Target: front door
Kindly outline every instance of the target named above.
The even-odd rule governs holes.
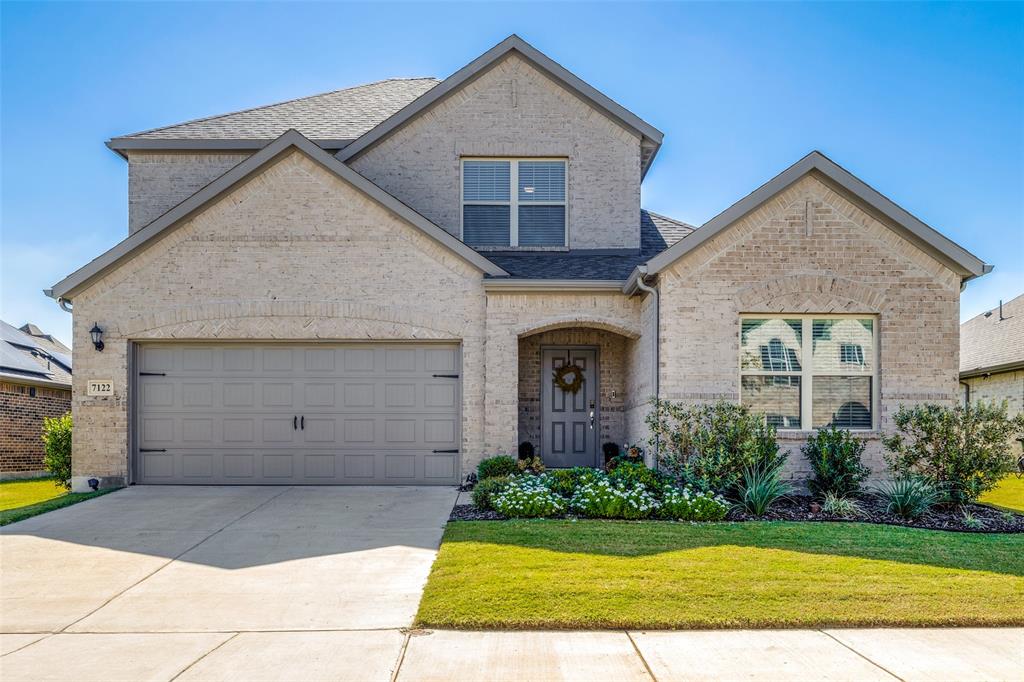
[[[541,373],[541,405],[542,439],[540,451],[546,465],[552,467],[596,466],[597,460],[598,411],[597,350],[592,348],[544,348],[542,352]],[[575,393],[564,390],[555,383],[555,372],[566,365],[574,365],[582,370],[582,383]]]

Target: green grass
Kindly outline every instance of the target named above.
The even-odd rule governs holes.
[[[5,525],[102,495],[112,491],[110,489],[87,493],[69,493],[63,488],[55,484],[52,478],[5,481],[0,484],[0,526]]]
[[[416,624],[426,627],[473,628],[725,628],[754,627],[1024,625],[1024,535],[966,534],[854,523],[801,523],[683,524],[660,522],[557,521],[449,522],[419,608]]]
[[[1024,512],[1024,478],[1019,478],[1015,475],[1010,475],[1001,481],[998,487],[982,496],[979,501],[990,506],[1013,511]]]

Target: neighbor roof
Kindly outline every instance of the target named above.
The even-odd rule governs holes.
[[[992,267],[947,238],[832,161],[819,151],[813,151],[799,161],[706,223],[692,235],[652,258],[647,265],[647,274],[656,274],[686,254],[724,230],[808,173],[816,172],[823,178],[851,195],[885,220],[887,225],[896,229],[902,235],[961,275],[963,282],[992,271]]]
[[[487,274],[500,276],[508,273],[482,255],[376,185],[294,130],[290,130],[268,145],[243,161],[203,188],[92,261],[44,292],[55,299],[66,297],[112,267],[133,255],[150,241],[195,215],[214,202],[222,195],[290,149],[297,149],[407,222]]]
[[[49,348],[37,339],[5,322],[0,321],[0,379],[12,380],[40,385],[71,388],[71,355]]]
[[[1002,304],[1002,311],[997,307],[988,312],[975,317],[962,324],[960,328],[960,376],[965,377],[1024,368],[1024,294]]]
[[[337,148],[359,137],[439,83],[436,78],[395,78],[244,110],[203,118],[117,137],[108,142],[108,146],[117,150],[147,148],[166,148],[180,142],[181,147],[209,146],[188,143],[213,143],[220,147],[258,147],[275,139],[290,129],[295,129],[324,147]]]
[[[489,69],[511,52],[515,52],[567,89],[609,117],[641,136],[642,175],[646,173],[663,139],[663,133],[603,94],[542,53],[517,35],[513,34],[385,120],[350,145],[343,148],[336,154],[340,160],[347,161],[406,123],[420,113]]]

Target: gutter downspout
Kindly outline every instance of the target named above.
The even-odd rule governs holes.
[[[68,313],[73,313],[72,306],[72,302],[66,299],[62,298],[58,298],[56,302],[61,309]]]
[[[636,285],[638,289],[652,295],[654,307],[655,325],[655,332],[653,336],[653,343],[652,362],[653,366],[652,377],[652,387],[655,400],[660,399],[659,386],[659,372],[660,362],[659,358],[660,340],[660,299],[658,289],[645,284],[644,279],[647,275],[648,269],[646,265],[637,265],[638,275],[636,279]],[[656,469],[659,461],[660,448],[656,434],[655,439],[654,465]]]

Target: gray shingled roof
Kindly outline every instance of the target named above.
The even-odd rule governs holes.
[[[433,87],[441,81],[433,78],[410,78],[406,79],[390,79],[259,107],[195,120],[123,136],[127,138],[158,140],[163,139],[196,139],[205,140],[248,139],[271,140],[294,128],[312,140],[354,140]]]
[[[570,252],[484,252],[487,258],[509,273],[513,279],[569,279],[592,280],[626,280],[636,266],[644,263],[652,256],[670,246],[696,229],[691,225],[641,209],[641,250],[637,253],[607,255],[574,254]]]
[[[5,322],[0,321],[0,379],[12,379],[31,383],[40,382],[47,386],[56,383],[71,388],[71,354],[61,352],[57,349],[67,349],[61,343],[51,344],[45,343]]]
[[[1015,366],[1024,366],[1024,293],[1003,304],[1003,319],[1000,319],[999,307],[994,308],[989,315],[983,314],[975,317],[962,324],[960,330],[960,375],[980,374],[995,368],[1011,368]]]

